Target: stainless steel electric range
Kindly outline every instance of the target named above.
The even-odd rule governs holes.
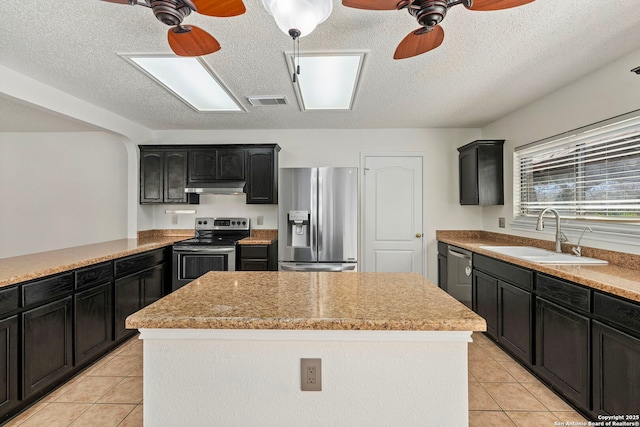
[[[236,247],[237,241],[250,236],[250,218],[213,217],[196,218],[195,225],[195,238],[173,243],[173,277],[172,290],[175,290],[196,279],[209,271],[236,271]]]

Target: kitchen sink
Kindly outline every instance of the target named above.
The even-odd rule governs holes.
[[[594,258],[584,257],[580,257],[565,253],[559,253],[535,247],[525,246],[480,246],[480,248],[501,254],[535,263],[544,264],[575,264],[598,265],[608,264],[607,261]]]

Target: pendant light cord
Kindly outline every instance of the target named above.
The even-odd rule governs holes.
[[[293,40],[294,70],[292,80],[295,84],[297,81],[297,77],[300,73],[299,56],[300,56],[299,51],[299,37],[301,33],[298,29],[290,29],[289,34]]]

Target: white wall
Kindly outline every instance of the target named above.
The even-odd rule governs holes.
[[[516,147],[632,111],[640,108],[640,76],[629,71],[640,64],[640,51],[636,51],[571,84],[544,97],[483,128],[481,137],[489,139],[493,138],[506,139],[504,152],[505,158],[505,206],[496,207],[484,207],[482,229],[549,240],[553,240],[553,235],[513,230],[507,225],[507,229],[498,229],[498,217],[505,217],[508,225],[513,219],[513,151]],[[640,253],[640,246],[633,247],[609,242],[590,241],[585,234],[584,245],[626,252]]]
[[[331,331],[175,329],[143,329],[141,336],[144,342],[144,425],[159,426],[275,426],[279,427],[298,426],[437,426],[460,427],[468,425],[467,348],[470,332],[430,331]],[[300,358],[321,358],[321,391],[301,392]]]
[[[127,175],[128,159],[122,138],[101,132],[82,132],[78,133],[0,133],[0,198],[2,205],[0,212],[0,258],[87,244],[123,238],[127,237]]]
[[[426,227],[424,231],[427,247],[427,277],[434,282],[437,278],[437,265],[435,233],[436,229],[477,229],[482,227],[482,210],[478,207],[463,207],[458,204],[458,173],[456,148],[480,137],[479,129],[386,129],[333,130],[174,131],[156,132],[153,139],[154,144],[278,143],[282,149],[279,156],[280,167],[314,167],[323,166],[346,167],[359,167],[361,152],[426,152],[425,182],[427,197],[425,205]],[[264,225],[255,228],[277,228],[277,206],[244,205],[244,196],[206,196],[201,199],[201,205],[190,206],[198,210],[196,215],[179,215],[179,225],[170,225],[170,214],[165,214],[166,209],[180,208],[180,206],[149,206],[141,208],[145,213],[139,217],[138,226],[140,230],[158,228],[193,228],[194,217],[212,215],[249,216],[254,226],[258,215],[264,215]]]

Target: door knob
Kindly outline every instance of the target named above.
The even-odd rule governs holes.
[[[421,238],[422,236],[422,234],[420,233],[416,233],[416,238]]]

